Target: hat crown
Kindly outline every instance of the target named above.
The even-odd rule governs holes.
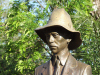
[[[73,27],[72,22],[70,16],[64,9],[65,8],[60,8],[62,9],[54,9],[54,10],[51,15],[47,24],[48,25],[53,26],[54,25],[58,25],[64,27],[64,28],[72,31],[76,31],[75,30]]]

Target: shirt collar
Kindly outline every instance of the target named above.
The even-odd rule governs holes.
[[[53,55],[52,59],[54,60],[52,61],[54,65],[55,61],[54,57],[57,56],[59,58],[61,65],[63,65],[64,66],[66,62],[67,58],[68,60],[69,52],[63,52],[63,54],[61,53],[58,55]]]

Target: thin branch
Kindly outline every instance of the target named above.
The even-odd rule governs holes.
[[[40,3],[38,0],[37,1],[43,9],[44,9],[44,8]]]
[[[48,50],[48,49],[44,47],[44,46],[41,42],[42,41],[37,41],[40,42],[41,45],[49,54],[51,57],[52,55]]]
[[[86,23],[84,22],[88,20],[87,19],[77,27],[77,29],[81,27],[80,26],[84,23]]]
[[[30,53],[26,58],[28,58],[26,60],[30,57]]]

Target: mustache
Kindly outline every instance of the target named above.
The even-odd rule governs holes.
[[[49,47],[57,47],[57,45],[55,44],[50,44]]]
[[[56,46],[48,46],[51,47],[58,47]]]

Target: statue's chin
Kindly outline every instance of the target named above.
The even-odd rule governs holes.
[[[57,54],[58,52],[58,50],[57,49],[53,49],[51,50],[53,54]]]

